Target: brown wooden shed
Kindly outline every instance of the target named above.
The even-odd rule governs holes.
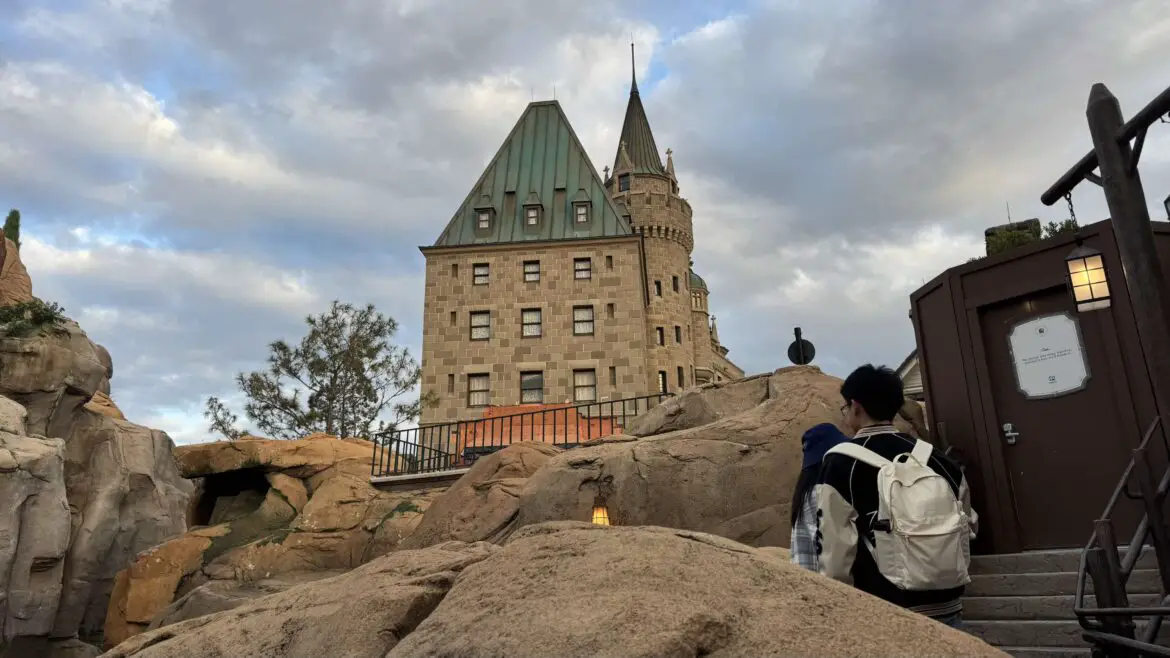
[[[951,268],[911,294],[911,313],[933,435],[939,444],[953,447],[966,469],[982,528],[974,550],[985,553],[1084,546],[1143,434],[1156,416],[1152,390],[1110,221],[1082,227],[1078,233],[1062,235]],[[1113,301],[1108,308],[1078,313],[1066,281],[1065,260],[1079,239],[1103,254]],[[1136,503],[1124,499],[1114,518],[1119,539],[1129,541],[1140,513]],[[1170,267],[1170,223],[1154,222],[1155,239],[1162,262]],[[1157,466],[1166,463],[1163,450],[1151,448]]]

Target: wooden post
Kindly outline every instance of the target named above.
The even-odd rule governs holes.
[[[1137,168],[1130,165],[1133,154],[1127,140],[1118,139],[1124,121],[1118,100],[1103,83],[1095,83],[1090,92],[1086,113],[1106,199],[1124,271],[1136,324],[1150,376],[1158,414],[1163,421],[1163,433],[1170,418],[1170,310],[1163,273],[1156,249],[1143,189]]]

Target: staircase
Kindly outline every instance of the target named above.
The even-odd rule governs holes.
[[[972,582],[967,586],[962,615],[968,631],[1016,658],[1066,658],[1090,656],[1090,645],[1083,640],[1081,627],[1074,613],[1074,601],[1082,549],[1070,549],[1002,555],[973,556],[971,568]],[[1148,547],[1140,556],[1126,588],[1131,606],[1155,606],[1160,604],[1161,590],[1156,558]],[[1163,628],[1159,633],[1159,644],[1170,640],[1170,630]],[[1093,596],[1086,596],[1086,606],[1096,606]],[[1093,592],[1090,581],[1088,592]]]

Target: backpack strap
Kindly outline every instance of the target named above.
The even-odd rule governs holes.
[[[857,460],[879,469],[892,462],[871,450],[858,444],[850,442],[843,442],[831,448],[826,454],[841,454]]]
[[[933,451],[933,446],[929,443],[920,439],[917,439],[914,448],[912,449],[911,456],[917,461],[924,466],[928,465],[929,459]]]

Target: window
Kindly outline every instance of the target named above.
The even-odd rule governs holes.
[[[525,282],[538,282],[540,279],[540,261],[525,261],[523,264],[523,274]]]
[[[449,315],[450,317],[450,323],[453,327],[457,325],[457,311],[451,311]]]
[[[540,337],[542,334],[542,313],[541,309],[524,309],[522,312],[521,324],[522,322],[522,337]]]
[[[577,402],[593,402],[597,400],[596,389],[596,374],[595,370],[575,370],[573,374],[574,380],[574,400]]]
[[[619,192],[629,191],[630,187],[630,182],[628,174],[624,174],[619,176],[618,182]]]
[[[591,275],[592,267],[590,258],[578,258],[574,260],[574,279],[590,279]]]
[[[655,292],[656,296],[662,297],[662,285],[661,281],[656,280],[654,283]]]
[[[491,334],[490,327],[490,312],[485,311],[470,312],[470,336],[471,340],[488,340]]]
[[[458,264],[452,264],[451,267],[451,272],[452,276],[457,278],[458,276]]]
[[[675,274],[672,278],[672,287],[674,292],[680,292],[680,286],[679,277]]]
[[[574,335],[594,335],[594,310],[592,306],[576,306],[573,310],[573,331]]]
[[[611,386],[617,386],[617,368],[612,366],[609,369],[609,378]]]
[[[448,374],[447,379],[447,389],[448,394],[453,394],[455,391],[455,374]]]
[[[543,403],[544,397],[543,372],[522,372],[520,375],[520,400],[522,404],[537,403]]]
[[[579,224],[587,223],[589,220],[589,206],[584,204],[574,205],[575,218],[575,222]]]
[[[473,264],[473,285],[486,285],[489,280],[490,269],[489,264],[483,263]]]
[[[660,347],[665,345],[665,336],[663,327],[656,327],[656,331],[657,343]]]
[[[490,376],[487,374],[472,374],[468,376],[468,406],[475,407],[480,407],[487,406],[490,402]]]
[[[667,375],[666,371],[658,371],[658,379],[659,391],[664,394],[668,392],[668,382]]]
[[[527,207],[525,210],[525,221],[527,226],[537,226],[539,222],[540,210],[538,207]]]
[[[676,325],[674,328],[676,343],[682,344],[682,331],[681,326]]]
[[[677,366],[677,375],[678,385],[681,390],[685,385],[684,376],[685,378],[684,369],[682,366]]]
[[[612,270],[614,264],[614,260],[612,255],[608,255],[605,257],[606,267],[607,269]]]
[[[607,316],[609,319],[613,319],[615,316],[615,303],[608,303],[606,306]]]
[[[490,211],[479,211],[477,215],[477,229],[482,230],[486,230],[490,229],[491,223],[491,215]]]

